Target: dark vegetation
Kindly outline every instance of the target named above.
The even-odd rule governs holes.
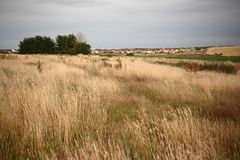
[[[134,53],[127,53],[126,56],[134,56]]]
[[[169,65],[177,67],[185,68],[187,71],[191,72],[195,72],[204,70],[211,71],[215,71],[220,73],[235,74],[236,74],[238,70],[237,67],[231,64],[217,63],[211,62],[213,63],[202,63],[204,64],[189,62],[185,62],[181,61],[177,63],[170,63],[159,61],[154,63]]]
[[[236,74],[238,70],[239,69],[235,68],[237,67],[231,64],[225,64],[223,63],[219,64],[213,63],[207,64],[208,63],[204,64],[204,70],[212,71],[216,71],[224,73],[229,73]]]
[[[24,40],[20,42],[19,47],[19,51],[20,53],[29,54],[74,54],[72,55],[79,54],[90,54],[91,52],[91,46],[84,41],[82,41],[72,34],[68,34],[70,35],[58,35],[56,38],[56,42],[52,39],[50,37],[42,36],[37,36],[28,38],[24,38]]]

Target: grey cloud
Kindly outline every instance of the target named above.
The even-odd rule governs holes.
[[[70,7],[87,7],[85,6],[89,7],[93,6],[104,5],[111,4],[111,1],[105,0],[37,0],[41,3],[44,3],[54,5],[58,5]]]

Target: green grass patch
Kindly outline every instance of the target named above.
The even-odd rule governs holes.
[[[126,102],[121,102],[123,103],[117,103],[110,106],[109,107],[107,112],[109,120],[110,121],[117,122],[123,122],[124,120],[128,120],[135,121],[139,119],[139,114],[138,116],[139,111],[139,107],[130,103]]]
[[[2,60],[6,58],[6,56],[1,54],[0,55],[0,60]]]
[[[148,87],[146,83],[141,83],[141,82],[139,83],[129,84],[125,86],[127,88],[123,89],[129,94],[134,95],[141,97],[144,97],[152,102],[152,103],[157,105],[161,103],[162,102],[162,98],[159,96],[158,91],[156,91]]]
[[[240,62],[240,56],[222,56],[212,55],[200,54],[202,55],[196,54],[192,54],[190,55],[155,55],[143,56],[139,55],[136,57],[152,58],[160,58],[173,59],[177,59],[194,60],[211,61],[229,61],[233,62],[238,63]]]
[[[110,57],[115,57],[126,56],[126,54],[116,54],[112,53],[108,53],[106,54],[98,54],[99,56]]]
[[[178,67],[184,68],[185,67],[187,63],[182,61],[181,61],[177,63],[169,63],[161,61],[158,61],[153,63],[164,65],[168,65]]]

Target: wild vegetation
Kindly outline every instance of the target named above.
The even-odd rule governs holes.
[[[11,159],[90,159],[94,160],[113,159],[161,159],[165,160],[176,159],[180,160],[189,159],[209,160],[216,159],[220,160],[233,159],[240,159],[240,73],[230,74],[211,72],[205,70],[198,72],[189,72],[182,68],[166,65],[160,65],[145,61],[141,58],[131,57],[70,56],[42,55],[10,55],[0,59],[0,159],[6,160]]]
[[[187,70],[185,71],[193,72],[206,70],[207,71],[212,71],[231,74],[236,74],[238,71],[238,67],[230,63],[215,63],[213,62],[209,63],[203,62],[205,63],[199,62],[184,61],[180,61],[176,63],[174,63],[161,61],[157,61],[153,63],[169,65],[179,67],[185,68]]]

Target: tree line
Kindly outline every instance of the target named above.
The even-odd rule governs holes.
[[[67,35],[58,35],[55,39],[55,41],[49,37],[36,35],[38,36],[25,38],[21,41],[20,40],[19,48],[19,52],[25,54],[50,54],[48,53],[54,54],[52,53],[61,54],[74,54],[72,55],[79,54],[90,54],[91,52],[91,46],[87,43],[83,34],[79,34],[75,35],[74,34],[71,34]]]

